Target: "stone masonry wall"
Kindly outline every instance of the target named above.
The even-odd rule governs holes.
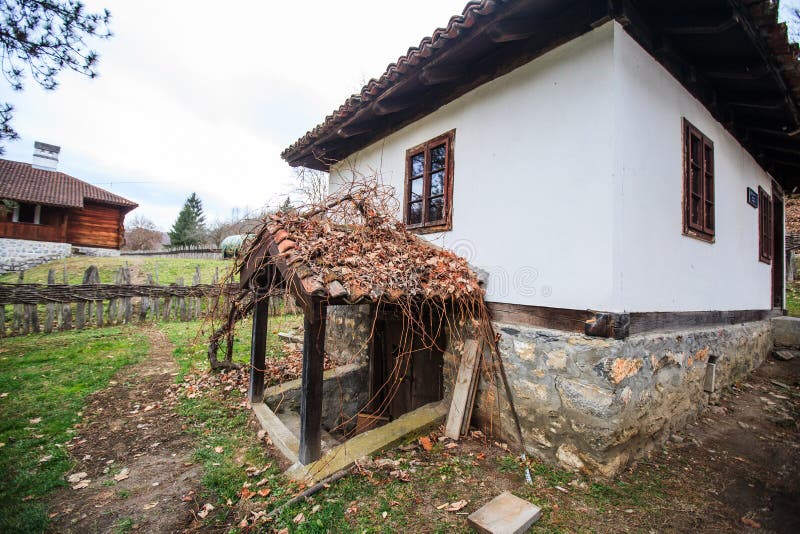
[[[67,243],[60,243],[28,240],[0,238],[0,274],[8,272],[25,270],[47,262],[71,256],[71,245]]]
[[[115,257],[120,256],[120,251],[116,249],[112,249],[95,247],[79,246],[75,246],[72,250],[74,254],[90,256],[101,257]]]
[[[625,340],[609,340],[558,331],[495,323],[495,329],[501,336],[499,346],[521,424],[527,452],[570,469],[611,476],[630,461],[666,439],[672,430],[681,428],[708,405],[709,394],[702,391],[709,358],[716,358],[716,391],[750,372],[760,364],[772,348],[770,321],[675,332],[632,336]],[[483,372],[472,422],[518,446],[516,431],[502,384]],[[461,341],[456,337],[446,355],[445,380],[454,375],[458,362]]]
[[[364,363],[368,361],[369,351],[369,340],[372,328],[370,305],[339,306],[329,306],[327,315],[325,347],[326,351],[337,365],[343,365],[353,363]]]

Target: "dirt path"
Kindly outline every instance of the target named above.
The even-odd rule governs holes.
[[[677,530],[722,531],[759,530],[769,532],[800,532],[800,388],[800,357],[790,361],[777,361],[769,356],[756,372],[721,395],[718,405],[710,407],[698,421],[673,438],[662,457],[671,474],[670,484],[683,491],[687,501],[695,503],[691,511],[669,515],[663,524]]]
[[[75,437],[67,446],[77,463],[70,475],[74,475],[72,486],[56,492],[50,506],[52,518],[51,530],[55,532],[102,532],[135,530],[143,532],[180,532],[191,520],[192,498],[183,499],[199,489],[200,466],[191,463],[193,444],[191,437],[182,431],[182,421],[165,395],[177,373],[177,367],[172,355],[172,346],[161,331],[152,329],[147,332],[151,347],[148,358],[134,366],[123,370],[108,388],[94,394],[90,399]],[[81,481],[76,480],[83,472],[89,482],[87,487],[81,488]]]

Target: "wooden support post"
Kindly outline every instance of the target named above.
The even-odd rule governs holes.
[[[306,465],[319,459],[321,450],[321,427],[324,353],[325,347],[326,303],[315,299],[304,315],[304,339],[303,354],[300,439],[299,460],[301,464]]]
[[[250,403],[258,403],[263,402],[265,383],[264,377],[268,323],[269,296],[267,287],[257,287],[255,294],[255,302],[253,314],[251,347],[249,392],[248,396]]]

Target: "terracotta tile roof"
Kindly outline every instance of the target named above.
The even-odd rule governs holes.
[[[800,184],[796,170],[800,160],[800,98],[800,48],[788,38],[786,25],[778,21],[778,2],[773,0],[745,0],[733,3],[726,0],[654,2],[639,0],[607,3],[610,8],[598,10],[602,3],[585,0],[482,0],[469,2],[460,15],[451,18],[446,27],[438,29],[391,64],[379,78],[372,80],[320,123],[282,152],[281,157],[292,165],[328,170],[331,163],[339,161],[443,106],[476,87],[506,73],[560,44],[612,19],[617,21],[680,80],[734,135],[758,162],[785,186]],[[702,29],[712,15],[735,23],[722,31]],[[669,25],[683,22],[689,31],[671,31]],[[670,45],[658,50],[653,48],[662,41]]]
[[[468,2],[461,15],[452,16],[445,28],[437,28],[430,37],[424,37],[416,47],[412,47],[395,62],[388,65],[385,72],[377,79],[371,79],[362,89],[359,94],[353,94],[336,110],[325,118],[324,122],[314,128],[282,152],[281,156],[286,160],[293,153],[309,146],[316,140],[338,128],[343,123],[380,96],[398,80],[407,74],[417,72],[416,67],[434,56],[438,50],[448,42],[456,39],[464,32],[473,27],[478,19],[494,13],[499,4],[506,3],[506,0],[480,0]]]
[[[122,207],[129,211],[138,206],[136,203],[61,172],[33,168],[32,164],[0,159],[0,198],[38,204],[79,208],[84,207],[84,200],[89,200]]]
[[[401,298],[428,298],[446,301],[482,300],[483,294],[481,283],[467,261],[452,252],[438,247],[412,234],[400,223],[387,223],[372,227],[365,225],[337,225],[327,219],[280,212],[271,216],[257,233],[241,260],[240,270],[254,272],[268,264],[276,265],[289,288],[303,295],[351,304],[382,301],[394,302]]]

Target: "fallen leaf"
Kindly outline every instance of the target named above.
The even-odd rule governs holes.
[[[264,497],[266,497],[270,494],[271,490],[270,488],[262,488],[257,492],[259,496]]]
[[[266,431],[262,429],[257,432],[257,436],[258,440],[263,440],[266,435]]]
[[[745,516],[741,517],[741,522],[746,525],[750,527],[755,529],[759,529],[761,528],[761,524],[754,520]]]
[[[148,503],[144,505],[143,505],[142,509],[145,510],[149,510],[157,506],[158,505],[158,501],[153,501],[155,502]]]
[[[214,506],[209,503],[206,503],[201,510],[197,514],[199,518],[205,519],[208,515],[210,511],[214,510]]]
[[[267,478],[263,478],[256,483],[256,486],[259,487],[264,485],[268,483],[268,479]]]
[[[448,506],[450,504],[446,502],[446,503],[443,504],[436,507],[438,509],[436,510],[441,510]]]
[[[384,511],[381,515],[383,519],[386,519],[388,515],[388,512]]]
[[[486,456],[485,453],[479,453],[476,457],[477,460],[484,460]]]
[[[215,447],[214,448],[214,452],[220,454],[224,452],[224,448],[221,446],[217,446]]]
[[[42,420],[41,416],[36,418],[30,419],[29,422],[31,424],[37,424],[41,422]]]
[[[423,449],[427,451],[431,451],[433,447],[433,446],[429,438],[425,436],[426,437],[423,437],[419,438],[419,442]]]
[[[241,528],[245,528],[248,526],[248,522],[246,518],[241,520],[238,526]]]
[[[242,499],[249,499],[256,494],[244,486],[240,492]]]
[[[445,509],[445,511],[451,512],[455,512],[460,510],[464,508],[468,503],[468,501],[466,500],[460,500],[449,504]]]
[[[293,522],[296,524],[299,524],[305,521],[305,517],[303,513],[301,512],[300,512],[293,518]]]
[[[129,478],[130,472],[128,468],[124,468],[116,475],[113,476],[114,480],[119,481],[125,480],[125,479]]]
[[[459,444],[455,442],[452,442],[445,445],[446,450],[447,449],[451,449],[455,448],[459,446]]]
[[[76,483],[87,477],[89,475],[85,472],[79,472],[71,475],[67,477],[67,481],[72,484]]]
[[[85,479],[76,484],[72,486],[72,489],[76,490],[81,489],[88,487],[90,481],[89,479]]]
[[[41,458],[40,458],[38,462],[41,463],[47,462],[53,458],[53,455],[46,455]]]

